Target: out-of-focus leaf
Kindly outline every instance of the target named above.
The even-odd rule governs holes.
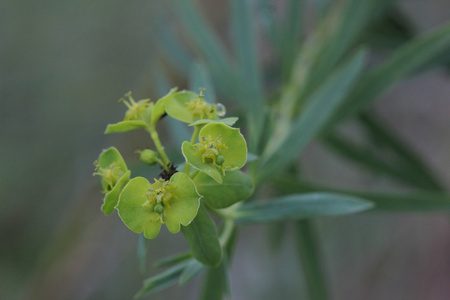
[[[417,70],[422,68],[445,51],[450,50],[450,24],[446,24],[430,32],[412,40],[401,47],[383,63],[378,67],[360,80],[356,87],[345,101],[339,108],[338,112],[330,122],[330,124],[334,124],[359,111],[371,103],[376,99],[383,94],[397,82],[413,73]]]
[[[204,98],[206,102],[214,103],[217,101],[216,97],[216,93],[212,81],[211,76],[205,64],[197,62],[194,62],[190,68],[189,87],[191,91],[197,92],[199,88],[204,88],[203,94],[206,96]]]
[[[164,289],[178,282],[180,276],[183,271],[187,266],[188,262],[184,262],[171,268],[157,275],[151,277],[147,279],[143,282],[143,288],[135,295],[135,299],[138,299],[148,294],[156,292]]]
[[[186,252],[184,253],[178,254],[159,260],[153,264],[157,267],[163,267],[172,265],[186,260],[192,257],[192,256],[191,252]]]
[[[364,113],[359,116],[360,124],[364,126],[374,143],[379,143],[388,148],[395,153],[398,158],[402,160],[402,168],[409,173],[414,173],[415,177],[420,178],[422,185],[426,188],[437,190],[443,190],[442,186],[439,182],[426,166],[419,156],[414,153],[411,148],[404,144],[398,137],[394,136],[393,132],[382,125],[375,117],[365,113]]]
[[[394,7],[392,7],[383,17],[370,26],[362,37],[362,43],[368,43],[372,46],[387,49],[394,49],[402,45],[413,37],[412,25],[402,12]]]
[[[316,300],[328,300],[325,278],[323,272],[323,267],[321,261],[319,247],[317,238],[317,234],[314,229],[314,225],[311,220],[301,220],[296,223],[297,233],[297,242],[302,268],[307,282],[307,286],[310,298]]]
[[[182,142],[190,139],[190,135],[189,131],[184,124],[172,118],[166,118],[165,122],[167,122],[169,131],[170,131],[170,136],[176,145],[180,145]],[[158,95],[162,97],[164,95],[172,88],[168,81],[167,76],[160,66],[155,62],[156,67],[152,69],[151,76],[152,74],[152,79],[156,84]]]
[[[355,162],[372,171],[390,176],[395,179],[414,186],[418,186],[426,188],[428,185],[421,180],[421,176],[417,176],[408,169],[403,168],[398,163],[388,162],[375,155],[374,152],[366,147],[358,146],[335,133],[325,136],[322,140],[331,150],[351,161]]]
[[[221,263],[218,267],[214,268],[208,268],[208,269],[205,275],[205,279],[201,293],[200,300],[219,300],[223,299],[223,296],[229,294],[229,286],[228,263],[227,259],[225,254]]]
[[[205,265],[196,260],[192,259],[181,274],[179,280],[179,284],[182,285],[186,284],[188,282],[194,278],[207,267]]]
[[[166,56],[167,60],[166,61],[185,74],[187,74],[191,64],[192,58],[185,46],[176,35],[172,24],[161,18],[158,24],[166,24],[163,26],[155,26],[158,40],[158,44],[162,49],[161,53]]]
[[[234,215],[236,222],[245,223],[256,223],[282,221],[289,219],[301,219],[325,216],[345,215],[360,212],[369,209],[373,207],[372,203],[363,199],[343,194],[321,193],[311,193],[309,194],[294,194],[273,199],[266,202],[262,202],[243,204],[237,208]]]
[[[354,195],[365,197],[373,202],[375,206],[373,212],[382,211],[414,212],[423,211],[446,211],[450,210],[450,195],[442,193],[433,193],[419,192],[400,194],[387,194],[379,193],[355,192]]]
[[[326,41],[318,52],[304,89],[301,92],[301,101],[305,101],[308,96],[316,89],[337,64],[351,48],[373,19],[377,17],[385,8],[393,2],[392,0],[369,0],[365,1],[355,0],[351,0],[346,2],[342,3],[342,8],[336,5],[337,13],[330,11],[329,16],[322,22],[331,22],[335,24],[333,32]]]
[[[232,252],[236,241],[236,228],[233,221],[230,220],[225,222],[221,230],[220,241],[223,248],[224,252],[221,264],[215,268],[209,268],[205,275],[200,299],[203,300],[221,300],[224,295],[230,298],[230,291],[229,276],[228,272],[229,268],[229,260],[232,256]]]
[[[193,179],[199,193],[203,196],[202,201],[214,208],[225,208],[250,197],[253,191],[253,184],[250,178],[244,173],[240,171],[229,171],[223,178],[223,183],[219,184],[209,176],[203,173],[200,173]]]
[[[433,192],[425,192],[421,191],[402,193],[391,193],[369,192],[344,189],[337,189],[308,183],[292,179],[276,180],[276,186],[286,192],[290,192],[294,193],[299,192],[321,192],[342,193],[366,199],[370,201],[374,204],[374,208],[369,212],[378,212],[383,211],[387,212],[391,211],[396,212],[409,212],[432,211],[445,211],[450,210],[450,195],[445,193]]]
[[[238,65],[238,77],[240,84],[235,87],[239,91],[238,95],[249,116],[249,123],[251,134],[249,137],[249,148],[254,152],[257,145],[263,124],[264,114],[262,83],[262,75],[258,63],[258,54],[256,50],[256,43],[251,13],[249,0],[231,0],[231,19],[234,47]]]
[[[189,226],[182,227],[182,231],[190,247],[192,253],[195,258],[202,263],[209,266],[217,266],[220,262],[222,258],[222,250],[218,238],[215,224],[214,222],[206,210],[203,204],[201,204],[196,217]]]
[[[279,55],[280,57],[282,73],[282,78],[287,81],[291,73],[294,60],[300,46],[300,40],[302,36],[302,32],[304,19],[305,1],[303,0],[290,0],[287,4],[285,13],[286,15],[285,21],[278,33],[280,37]]]
[[[182,23],[182,28],[187,31],[189,40],[190,40],[195,48],[203,57],[209,66],[215,82],[220,84],[214,86],[227,94],[229,94],[235,90],[236,82],[234,71],[231,66],[230,60],[223,46],[218,38],[207,23],[202,15],[191,1],[187,0],[172,0],[171,2]]]
[[[365,52],[361,50],[354,55],[341,67],[337,71],[333,73],[329,80],[313,95],[311,100],[291,127],[289,133],[285,135],[283,140],[272,143],[273,147],[266,150],[257,175],[260,181],[266,179],[287,166],[287,164],[296,158],[301,151],[314,136],[320,132],[334,114],[353,86],[362,70],[365,56]]]
[[[287,234],[287,228],[286,230],[287,224],[289,222],[277,222],[270,225],[268,233],[268,238],[271,249],[274,253],[281,249],[282,243]]]

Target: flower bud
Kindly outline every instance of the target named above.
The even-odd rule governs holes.
[[[225,159],[222,155],[218,155],[216,158],[216,164],[220,166],[221,165],[224,163]]]
[[[145,149],[145,150],[140,151],[140,160],[150,165],[153,165],[157,163],[158,161],[158,156],[157,152],[154,151],[149,149]]]
[[[164,209],[163,205],[159,203],[155,205],[153,209],[154,211],[155,212],[160,214],[163,213]]]

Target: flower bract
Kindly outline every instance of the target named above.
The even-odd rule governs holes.
[[[130,176],[130,172],[127,167],[126,164],[118,150],[114,147],[110,147],[102,152],[99,157],[98,161],[95,162],[96,168],[94,175],[101,177],[101,181],[103,188],[103,193],[105,193],[104,203],[101,210],[106,214],[110,214],[114,209],[119,199],[119,195],[122,189],[129,180]]]
[[[220,123],[209,123],[202,128],[199,133],[199,142],[195,144],[184,142],[182,146],[183,155],[188,163],[198,170],[207,174],[219,183],[223,182],[222,176],[224,176],[226,171],[231,171],[240,169],[245,165],[247,158],[247,148],[245,140],[239,130]]]
[[[173,93],[167,100],[165,107],[167,114],[176,119],[186,123],[192,123],[201,120],[218,120],[226,114],[225,106],[219,103],[215,104],[212,104],[206,101],[201,91],[200,95],[189,91],[180,91],[182,92]]]
[[[160,230],[161,225],[165,223],[170,233],[177,233],[180,229],[180,225],[187,226],[196,216],[199,206],[201,197],[198,193],[193,181],[184,173],[178,172],[173,175],[170,180],[156,179],[151,183],[146,179],[142,177],[137,177],[130,180],[121,193],[119,202],[117,208],[121,219],[129,229],[137,233],[144,233],[145,237],[151,239],[156,237]]]

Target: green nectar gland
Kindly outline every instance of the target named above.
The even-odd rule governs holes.
[[[221,150],[225,150],[229,148],[221,142],[222,137],[220,135],[214,140],[210,135],[206,137],[202,136],[200,138],[200,142],[194,145],[197,151],[193,155],[201,155],[202,161],[204,163],[212,163],[215,165],[219,166],[219,167],[223,165],[225,158],[220,154]]]
[[[124,174],[123,169],[122,171],[118,162],[114,162],[112,163],[107,167],[106,168],[100,167],[98,162],[93,163],[96,167],[95,171],[97,171],[92,174],[95,176],[101,176],[104,184],[104,188],[103,193],[107,193],[112,190],[115,185],[116,184],[118,179]]]
[[[142,115],[145,110],[149,105],[150,103],[150,99],[146,99],[140,100],[136,102],[132,97],[130,92],[125,95],[128,99],[128,101],[124,98],[119,99],[119,102],[123,102],[127,107],[128,109],[125,114],[124,121],[134,120],[138,120],[142,119]]]
[[[178,198],[172,192],[176,187],[171,186],[169,182],[162,179],[155,179],[155,182],[151,185],[146,194],[147,200],[142,206],[151,210],[159,214],[159,220],[161,224],[165,222],[164,221],[162,215],[165,208],[170,208],[170,200]]]

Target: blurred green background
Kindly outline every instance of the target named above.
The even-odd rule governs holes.
[[[106,124],[122,119],[124,107],[116,101],[130,89],[137,99],[150,97],[155,100],[162,94],[155,66],[164,67],[173,84],[185,89],[189,66],[166,60],[159,45],[176,17],[159,1],[43,1],[3,0],[0,4],[0,84],[3,98],[0,112],[1,154],[0,181],[0,299],[130,299],[141,286],[142,279],[158,271],[150,267],[141,274],[138,267],[136,253],[137,235],[129,231],[116,216],[104,217],[100,210],[101,200],[97,178],[92,178],[93,162],[103,148],[115,144],[133,165],[138,163],[134,148],[150,146],[149,138],[139,132],[122,135],[102,135]],[[395,214],[391,213],[324,219],[318,221],[332,299],[450,299],[450,227],[447,213]],[[408,144],[419,153],[445,186],[450,185],[450,81],[447,73],[440,69],[401,84],[375,104],[372,110]],[[243,229],[237,247],[231,274],[232,299],[301,299],[303,293],[302,276],[291,260],[296,260],[294,241],[281,239],[279,250],[268,247],[266,226],[251,226]],[[318,144],[312,144],[301,156],[307,177],[335,186],[374,189],[392,189],[392,183],[385,178],[368,173],[334,155]],[[415,32],[421,32],[450,20],[450,4],[447,0],[401,0],[396,8],[406,16]],[[228,35],[228,7],[226,1],[205,1],[199,1],[209,20],[226,42]],[[148,266],[158,258],[188,247],[181,237],[165,233],[149,244]],[[182,288],[176,287],[150,297],[154,299],[195,299],[198,287],[195,281]],[[272,57],[261,40],[261,63],[270,65]],[[274,6],[283,5],[283,1],[274,1]],[[345,129],[352,134],[351,123]]]

